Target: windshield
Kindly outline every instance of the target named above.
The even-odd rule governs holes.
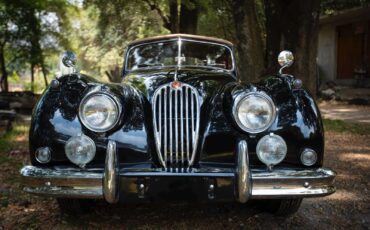
[[[203,67],[229,70],[233,69],[231,52],[228,47],[221,45],[194,41],[180,40],[176,40],[174,41],[168,41],[145,44],[136,46],[129,50],[126,69],[129,71],[139,69],[158,67],[178,66],[185,67]]]

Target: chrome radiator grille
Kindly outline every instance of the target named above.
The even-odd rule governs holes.
[[[155,140],[157,152],[160,162],[165,169],[176,170],[182,170],[187,169],[193,165],[198,141],[199,126],[200,118],[200,107],[199,94],[195,88],[187,84],[176,81],[162,86],[155,91],[152,103]]]

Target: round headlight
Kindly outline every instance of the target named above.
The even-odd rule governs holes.
[[[247,132],[252,133],[258,133],[263,131],[270,127],[273,122],[275,118],[275,106],[271,98],[267,95],[263,93],[257,92],[253,92],[245,95],[241,95],[236,98],[235,104],[233,110],[233,114],[237,124],[242,129]]]
[[[262,162],[268,166],[273,165],[275,165],[279,163],[285,158],[287,151],[287,146],[283,138],[277,135],[271,134],[267,135],[260,139],[257,145],[256,152],[259,159]]]
[[[302,151],[300,159],[301,159],[302,164],[304,164],[306,166],[311,166],[315,164],[317,160],[317,154],[314,150],[307,148]]]
[[[79,112],[80,119],[84,126],[93,131],[98,132],[105,132],[113,128],[117,124],[119,117],[120,113],[118,103],[111,97],[105,94],[100,93],[96,93],[87,96],[83,99],[80,105]]]
[[[75,136],[70,138],[66,143],[65,148],[65,152],[68,159],[73,163],[82,167],[83,167],[88,163],[94,158],[96,152],[96,148],[95,144],[92,139],[87,136],[83,135],[78,135],[80,136]]]

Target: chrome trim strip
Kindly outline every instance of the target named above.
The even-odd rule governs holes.
[[[165,160],[162,164],[166,170],[166,163],[164,162],[167,162],[167,130],[167,88],[164,88],[165,93],[164,94],[164,126],[164,147],[164,158]],[[160,150],[157,149],[158,152],[160,152]],[[161,157],[162,159],[162,156]]]
[[[252,172],[252,178],[253,184],[252,195],[253,199],[268,199],[292,197],[312,197],[329,195],[335,192],[336,189],[334,185],[336,174],[335,172],[327,168],[320,168],[316,169],[310,169],[302,170],[286,169],[282,170],[276,169],[270,173],[265,170],[257,170]]]
[[[95,187],[89,187],[85,188],[77,187],[70,186],[72,187],[66,187],[46,186],[43,186],[39,187],[24,187],[23,191],[31,194],[43,196],[57,197],[70,198],[96,199],[102,199],[103,197],[102,188],[101,186]]]
[[[189,89],[185,88],[186,105],[185,107],[186,117],[186,128],[185,126],[186,132],[186,154],[187,158],[186,158],[188,162],[190,161],[189,154],[190,150],[189,149],[189,119],[188,121],[189,115],[189,104],[188,100],[189,102],[188,95],[188,90]]]
[[[167,151],[165,146],[164,148],[165,153],[164,155],[165,161],[162,156],[163,155],[158,154],[159,160],[160,162],[166,170]],[[155,109],[158,97],[154,97],[153,100],[153,119],[155,124],[156,124],[157,114],[157,110]],[[165,145],[166,147],[167,138],[167,129],[166,118],[167,114],[166,107],[166,97],[164,101],[165,107],[164,106],[165,119],[164,123],[165,133]],[[161,137],[157,138],[155,138],[156,147],[158,152],[160,152],[161,148]],[[152,128],[154,128],[154,132],[155,136],[161,136],[161,131],[156,125]],[[164,87],[165,95],[167,95],[167,91]],[[161,125],[161,121],[159,118],[159,122]],[[160,102],[161,101],[161,97],[159,97]],[[159,113],[161,113],[161,110],[159,110]],[[159,89],[162,90],[162,89],[163,88]]]
[[[237,186],[238,202],[242,203],[246,203],[248,200],[251,194],[252,186],[250,173],[249,168],[249,163],[248,148],[247,143],[245,140],[241,140],[238,144],[237,149],[237,166],[236,170]]]
[[[170,88],[169,89],[169,95],[170,93],[169,98],[170,98],[169,105],[169,111],[170,115],[169,113],[170,130],[170,162],[172,166],[173,160],[173,131],[172,122],[173,124],[172,119],[172,100],[173,90],[172,92]],[[167,146],[164,146],[164,148],[167,148]]]
[[[199,135],[200,117],[200,105],[198,92],[195,89],[196,94],[191,94],[192,98],[195,97],[195,101],[196,105],[195,106],[195,116],[192,112],[192,117],[196,119],[195,122],[195,131],[194,128],[194,119],[192,119],[192,123],[193,145],[193,149],[190,161],[189,162],[189,167],[193,165],[195,157],[196,149],[197,151],[197,146]],[[191,104],[193,111],[194,105],[193,100]]]
[[[220,68],[220,70],[222,70],[226,72],[232,72],[236,70],[235,55],[233,48],[225,44],[221,43],[204,41],[193,39],[186,38],[182,38],[180,35],[179,37],[168,39],[158,40],[156,41],[146,42],[138,44],[132,46],[127,49],[125,54],[124,71],[125,72],[129,73],[134,71],[136,70],[128,70],[128,64],[127,60],[129,60],[128,57],[132,49],[141,46],[156,43],[166,42],[175,41],[179,41],[181,38],[181,41],[192,42],[204,44],[217,45],[222,46],[229,50],[231,56],[232,62],[232,68],[230,69],[226,69]],[[187,67],[185,66],[179,66],[178,62],[176,66],[165,66],[165,68],[171,67],[176,68],[183,67]],[[152,68],[155,69],[160,69],[164,67],[155,67],[157,68]]]
[[[251,199],[269,199],[295,197],[316,197],[329,195],[335,192],[334,182],[336,173],[328,168],[308,169],[275,169],[271,173],[265,169],[251,169]],[[24,184],[24,191],[38,195],[62,197],[87,198],[92,198],[103,199],[102,178],[103,180],[103,169],[89,169],[67,168],[48,168],[32,166],[25,166],[21,171],[23,186]],[[131,177],[198,177],[228,178],[232,179],[235,178],[235,170],[228,168],[224,169],[218,168],[193,169],[191,173],[171,172],[165,172],[162,168],[144,169],[131,169],[125,168],[120,170],[119,175],[120,179]]]
[[[57,169],[53,168],[47,168],[31,166],[26,166],[21,169],[20,173],[22,177],[22,182],[24,186],[23,191],[38,195],[58,197],[81,198],[103,199],[103,195],[102,184],[103,174],[101,170],[85,170],[78,168]]]
[[[180,137],[181,153],[181,166],[183,169],[185,165],[184,154],[184,128],[183,115],[184,111],[183,102],[184,93],[182,88],[180,89],[182,93],[180,95],[180,120],[181,118],[180,127],[181,127],[180,130],[181,130],[180,135],[181,133]]]
[[[103,180],[103,192],[105,200],[109,203],[117,203],[119,199],[119,162],[118,157],[116,153],[116,142],[110,140],[108,143],[107,148],[106,156],[104,173]]]
[[[180,90],[176,90],[174,91],[175,97],[175,109],[174,107],[175,111],[175,145],[176,161],[176,165],[178,168],[178,142],[179,144],[178,135],[178,131],[179,133],[178,126],[178,91]]]

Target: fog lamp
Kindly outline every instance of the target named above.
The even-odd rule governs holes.
[[[96,148],[95,144],[92,139],[85,135],[81,134],[80,135],[72,137],[68,140],[65,146],[65,152],[68,159],[73,163],[80,166],[81,167],[83,167],[88,163],[94,158],[96,152]]]
[[[315,164],[317,160],[317,154],[314,150],[307,148],[302,151],[300,159],[301,159],[302,164],[304,164],[306,166],[311,166]]]
[[[269,166],[275,165],[279,163],[285,158],[287,151],[287,146],[283,138],[277,135],[272,134],[264,136],[260,139],[257,145],[256,152],[258,157],[260,161]]]
[[[49,148],[47,147],[41,147],[36,150],[35,155],[36,160],[40,163],[46,163],[50,162],[51,158],[51,152]]]

